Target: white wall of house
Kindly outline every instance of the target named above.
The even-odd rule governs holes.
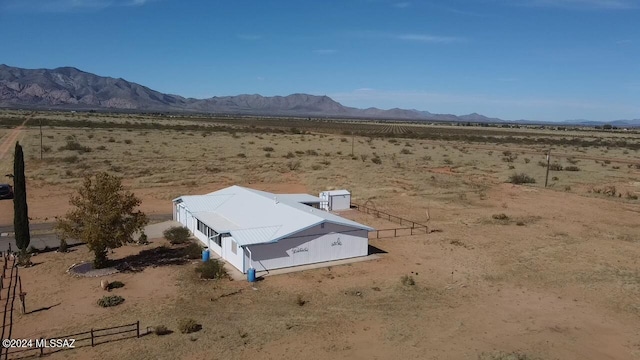
[[[247,272],[243,270],[244,268],[244,248],[239,246],[234,238],[229,236],[230,237],[222,237],[222,258],[228,262],[241,271]]]
[[[298,233],[274,243],[254,245],[249,246],[252,256],[252,265],[258,271],[271,270],[275,269],[309,264],[364,256],[368,255],[368,231],[356,229],[350,227],[328,223],[325,223]],[[245,251],[244,272],[250,267],[249,254]]]

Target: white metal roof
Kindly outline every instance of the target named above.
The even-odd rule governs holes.
[[[350,192],[347,190],[331,190],[323,192],[329,194],[330,196],[337,195],[350,195]]]
[[[296,200],[304,202],[312,198],[319,200],[319,198],[303,194],[275,194],[246,188],[238,186],[232,186],[206,195],[196,196],[182,196],[173,201],[181,200],[189,211],[197,218],[218,232],[229,232],[239,245],[243,246],[277,241],[290,235],[325,222],[329,222],[354,228],[371,231],[370,227],[300,203]]]

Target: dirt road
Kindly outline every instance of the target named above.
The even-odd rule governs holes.
[[[22,132],[22,130],[28,119],[26,119],[22,124],[11,131],[4,139],[0,145],[0,160],[4,159],[8,155],[10,150],[14,145],[16,140],[18,139]]]

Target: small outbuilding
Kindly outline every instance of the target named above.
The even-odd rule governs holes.
[[[341,217],[319,208],[324,201],[320,198],[306,194],[277,194],[236,186],[232,186],[227,188],[204,195],[182,196],[173,200],[173,218],[191,231],[205,246],[244,273],[251,268],[262,271],[358,257],[368,255],[368,232],[375,229]]]
[[[346,190],[332,190],[330,191],[325,191],[320,193],[319,196],[322,201],[320,204],[320,208],[327,211],[334,211],[349,210],[351,206],[351,193]]]

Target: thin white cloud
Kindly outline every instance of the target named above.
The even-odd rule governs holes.
[[[321,55],[329,55],[334,54],[338,51],[334,49],[316,49],[312,51],[314,52],[313,53]]]
[[[419,42],[430,43],[451,43],[463,41],[462,38],[446,36],[441,36],[426,34],[401,34],[396,36],[397,39],[402,40]]]
[[[253,41],[262,39],[262,35],[254,34],[237,34],[236,36],[240,39],[244,40],[248,40]]]
[[[145,5],[154,0],[5,0],[0,4],[0,8],[7,10],[22,11],[53,12],[93,11],[96,11],[112,7],[137,7]]]
[[[394,7],[403,9],[411,6],[411,3],[409,2],[399,2],[392,5],[394,6]]]
[[[589,9],[606,9],[621,10],[639,8],[640,6],[637,0],[518,0],[521,4],[529,6],[557,7],[564,8]]]
[[[400,41],[438,44],[445,44],[468,41],[466,38],[451,36],[446,36],[421,33],[398,33],[375,31],[355,31],[347,34],[347,36],[358,38],[379,39],[384,39]]]
[[[633,43],[633,41],[629,39],[622,39],[624,40],[620,40],[616,41],[617,42],[615,43],[620,45]]]

